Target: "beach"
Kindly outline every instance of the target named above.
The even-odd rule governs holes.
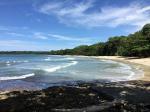
[[[150,104],[149,100],[150,96],[150,69],[149,71],[150,58],[131,58],[115,56],[75,56],[77,57],[81,57],[87,61],[88,58],[93,59],[91,58],[95,58],[91,61],[89,62],[94,62],[95,59],[98,63],[101,59],[101,62],[106,62],[109,64],[113,62],[111,61],[122,63],[133,66],[137,67],[138,69],[142,69],[144,72],[144,77],[135,80],[117,81],[113,82],[109,82],[98,80],[91,82],[78,81],[74,84],[69,83],[65,85],[60,85],[50,86],[46,88],[42,89],[32,90],[26,90],[28,89],[21,90],[5,91],[0,93],[0,111],[4,112],[6,111],[10,111],[14,112],[19,111],[25,112],[28,111],[33,112],[37,111],[42,112],[50,112],[48,111],[57,112],[66,112],[64,111],[73,112],[84,112],[82,111],[91,112],[103,111],[106,112],[114,112],[119,111],[117,112],[128,111],[135,111],[133,112],[139,111],[139,112],[143,111],[147,112],[150,111]],[[65,59],[70,60],[71,58],[71,63],[74,56],[65,56]],[[51,60],[50,59],[50,57],[46,58],[43,58],[47,61]],[[19,103],[22,102],[21,106],[18,107]],[[36,87],[34,86],[32,85],[32,87]],[[64,61],[64,56],[63,59]],[[62,62],[62,57],[61,60]]]
[[[117,56],[92,56],[93,58],[100,59],[112,60],[121,62],[130,64],[139,68],[143,70],[144,72],[144,77],[142,77],[136,80],[150,81],[150,57],[146,58],[131,57],[127,57]]]

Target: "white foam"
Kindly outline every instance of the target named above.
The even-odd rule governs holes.
[[[67,63],[66,65],[62,65],[51,68],[43,69],[47,72],[54,72],[60,69],[69,67],[70,66],[75,65],[79,62],[75,61],[71,61],[71,63]]]
[[[27,60],[21,61],[17,61],[13,60],[15,61],[6,61],[6,64],[15,63],[20,63],[24,62],[25,63],[30,62]]]
[[[118,67],[113,69],[111,68],[111,69],[109,69],[109,71],[114,72],[114,73],[124,74],[124,76],[118,76],[118,78],[116,78],[116,79],[112,78],[113,81],[126,81],[126,80],[133,80],[136,79],[136,76],[139,76],[135,73],[135,71],[133,71],[133,69],[130,66],[126,65],[126,66],[121,66],[121,67]],[[108,69],[107,70],[108,70]]]
[[[10,61],[6,61],[6,65],[8,66],[12,65],[10,63]]]
[[[54,72],[59,69],[61,69],[61,66],[58,66],[56,67],[44,69],[44,71],[49,72]]]
[[[141,69],[137,67],[135,68],[131,66],[127,65],[129,64],[119,63],[121,65],[120,69],[124,70],[124,72],[130,74],[127,76],[127,80],[136,80],[138,78],[143,77],[144,73]],[[134,71],[133,72],[133,70],[134,70]]]
[[[22,61],[26,63],[30,61],[26,60],[24,61]]]
[[[100,60],[102,62],[107,63],[118,64],[116,63],[120,63],[112,60],[102,60],[104,59]]]
[[[6,77],[0,77],[1,82],[2,81],[7,80],[13,80],[20,79],[24,79],[28,77],[34,76],[36,74],[32,73],[30,74],[29,74],[18,76]]]
[[[24,62],[25,63],[30,62],[27,60],[23,60],[25,61],[14,61],[14,63],[17,62],[15,63],[20,63]]]
[[[122,63],[118,63],[121,67],[119,68],[127,70],[125,69],[130,70],[133,68],[127,64]]]
[[[9,61],[5,62],[8,64],[11,62]]]
[[[111,71],[116,73],[120,73],[123,74],[121,73],[128,75],[126,76],[121,76],[115,79],[113,78],[108,78],[106,79],[111,79],[111,81],[123,81],[130,80],[134,80],[140,77],[143,77],[143,73],[144,75],[143,71],[138,68],[134,68],[131,66],[130,65],[119,62],[114,61],[110,60],[101,60],[102,62],[115,64],[119,64],[120,66],[116,68],[107,68],[108,71]]]
[[[136,74],[134,72],[130,71],[130,73],[128,77],[126,78],[129,80],[133,80],[134,79]]]
[[[68,57],[64,59],[70,60],[74,60],[75,58]]]
[[[52,59],[49,57],[43,60],[48,61],[61,61],[70,60],[74,60],[75,58],[68,57],[59,59]]]
[[[45,58],[47,59],[43,59],[46,61],[51,61],[51,58]]]
[[[8,63],[5,65],[9,66],[12,64]]]

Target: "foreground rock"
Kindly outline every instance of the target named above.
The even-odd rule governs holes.
[[[1,95],[5,95],[6,98],[0,100],[0,112],[100,112],[129,112],[127,111],[134,112],[150,112],[150,82],[136,81],[131,81],[129,82],[107,83],[98,82],[90,83],[79,83],[75,86],[50,87],[46,89],[37,91],[25,91],[21,92],[17,91],[12,92],[3,94],[0,94]]]

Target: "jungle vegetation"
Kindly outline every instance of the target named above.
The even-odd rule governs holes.
[[[150,55],[150,24],[146,24],[141,30],[127,36],[117,36],[109,38],[107,42],[101,42],[91,45],[81,45],[76,47],[72,49],[66,49],[54,51],[55,50],[50,51],[49,54],[56,55],[78,55],[95,56],[130,56],[145,57],[149,57]]]

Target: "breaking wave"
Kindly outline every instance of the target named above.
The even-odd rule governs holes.
[[[66,58],[54,59],[53,59],[49,57],[43,60],[48,61],[61,61],[70,60],[74,60],[75,58],[68,57]]]
[[[71,61],[71,63],[67,63],[66,65],[62,65],[58,66],[52,68],[44,69],[44,71],[49,72],[54,72],[60,69],[69,67],[70,66],[75,65],[79,62],[75,61]]]
[[[24,79],[28,77],[31,77],[35,75],[34,73],[30,73],[32,74],[28,74],[19,76],[5,77],[0,77],[1,82],[2,81],[7,80],[11,80]]]

